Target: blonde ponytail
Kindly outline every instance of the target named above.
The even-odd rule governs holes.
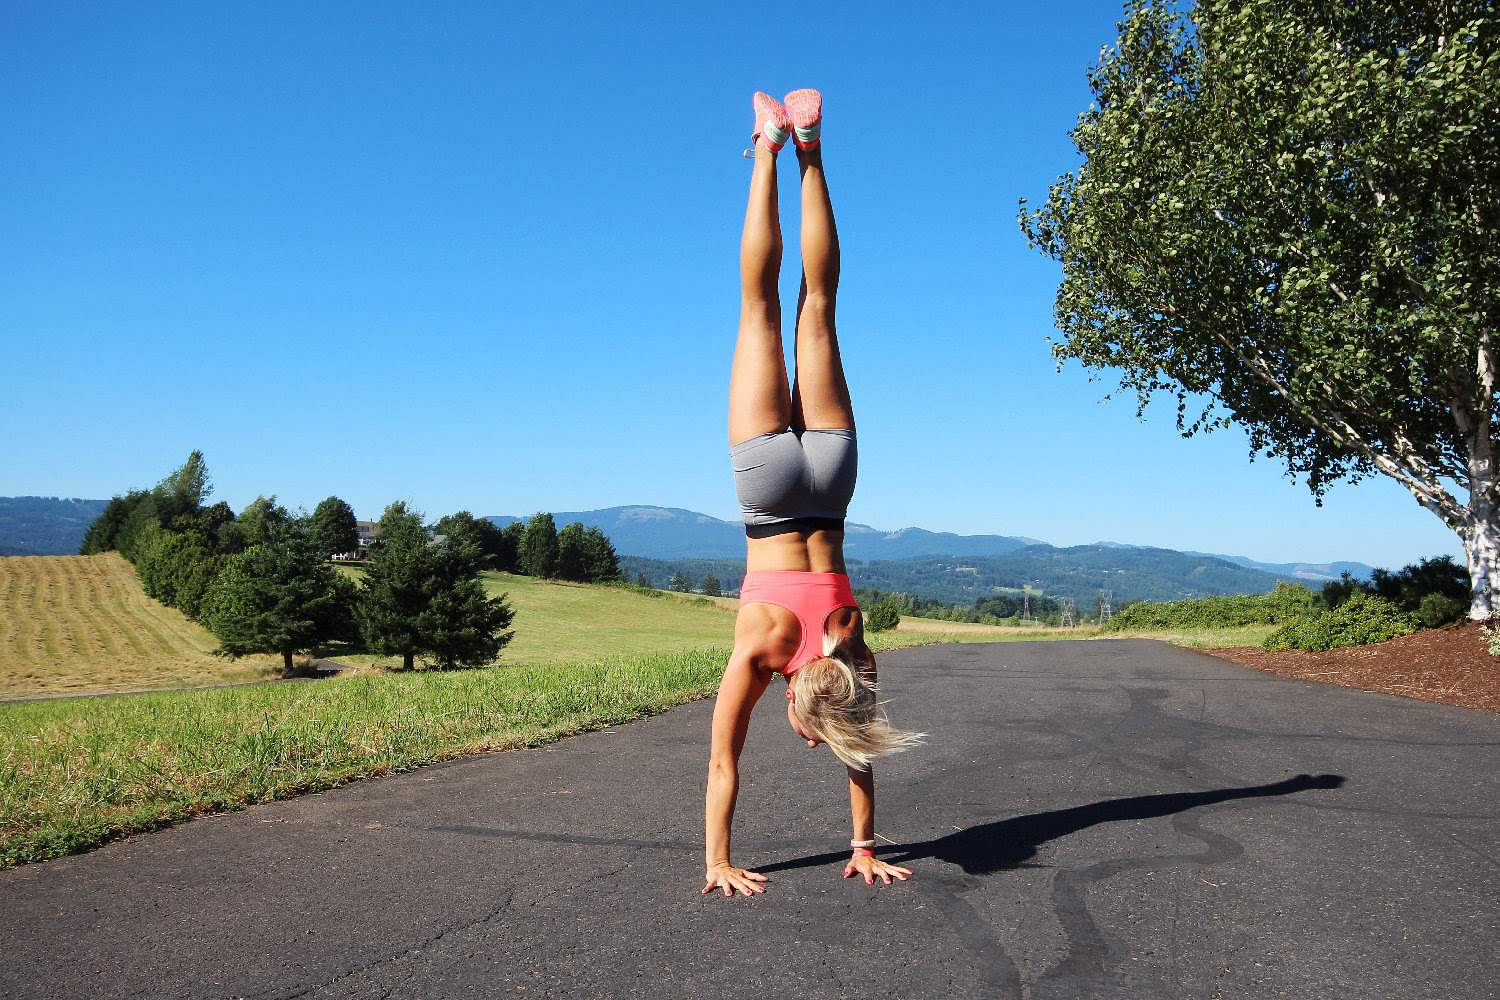
[[[876,686],[863,675],[863,663],[855,654],[850,640],[834,644],[829,655],[805,664],[792,675],[790,683],[794,691],[792,711],[805,732],[827,745],[847,765],[858,770],[868,770],[874,758],[905,750],[923,742],[927,734],[902,731],[893,727],[882,710]]]

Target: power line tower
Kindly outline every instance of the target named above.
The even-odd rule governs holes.
[[[1022,619],[1023,623],[1029,624],[1032,622],[1032,618],[1029,607],[1029,592],[1023,592],[1023,612]]]
[[[1099,592],[1099,623],[1101,627],[1108,624],[1112,616],[1112,590],[1104,589]]]
[[[1060,616],[1060,627],[1075,627],[1077,623],[1076,616],[1076,601],[1070,597],[1058,597]]]

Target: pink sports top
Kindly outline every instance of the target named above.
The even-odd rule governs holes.
[[[795,571],[752,571],[745,575],[740,592],[740,604],[763,603],[779,606],[792,612],[801,626],[800,641],[788,664],[777,671],[789,676],[803,665],[823,656],[822,642],[828,617],[835,610],[846,607],[857,608],[848,576],[844,574]]]

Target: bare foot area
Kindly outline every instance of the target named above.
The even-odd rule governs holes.
[[[1267,652],[1256,647],[1203,648],[1199,651],[1246,666],[1287,677],[1310,680],[1500,713],[1500,659],[1490,655],[1479,622],[1464,622],[1378,644],[1319,652],[1293,651]]]

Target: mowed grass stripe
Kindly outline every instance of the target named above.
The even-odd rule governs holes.
[[[18,576],[14,573],[8,572],[4,563],[0,561],[0,656],[4,661],[20,663],[21,653],[20,638],[19,634],[21,607]]]
[[[27,664],[35,663],[36,653],[33,646],[38,629],[39,618],[36,603],[36,579],[34,573],[29,572],[18,578],[15,596],[16,602],[15,620],[17,625],[15,647],[17,656]]]
[[[99,643],[103,650],[113,649],[115,657],[133,658],[149,656],[155,647],[144,630],[126,626],[133,620],[126,592],[140,588],[132,566],[116,555],[107,554],[98,556],[76,557],[82,562],[79,579],[86,582],[78,599],[78,604],[88,606],[88,616],[102,634]]]
[[[126,646],[125,654],[131,658],[149,656],[153,647],[146,629],[136,627],[137,616],[131,598],[140,588],[139,581],[129,563],[113,553],[90,558],[97,560],[91,568],[102,591],[102,598],[97,606],[105,617],[112,633],[120,638]]]
[[[113,627],[103,609],[104,592],[96,562],[70,559],[61,564],[78,597],[80,620],[74,623],[73,633],[78,653],[81,657],[91,659],[103,657],[118,658],[121,654],[120,638],[117,629]]]
[[[43,566],[38,578],[36,607],[40,618],[39,629],[41,651],[47,659],[62,659],[65,654],[65,643],[60,634],[63,630],[64,614],[60,599],[59,563],[48,560]]]
[[[176,629],[163,628],[160,612],[169,610],[146,596],[131,565],[116,554],[110,570],[116,577],[116,592],[122,595],[124,609],[134,624],[154,648],[176,654],[184,651],[181,641],[174,641]],[[172,612],[185,624],[186,618],[176,611]]]
[[[0,647],[0,699],[234,683],[268,678],[274,673],[277,657],[253,657],[232,663],[210,654],[216,643],[212,635],[175,610],[146,598],[132,566],[115,553],[84,557],[7,557],[0,560],[0,621],[6,622],[6,640]]]

